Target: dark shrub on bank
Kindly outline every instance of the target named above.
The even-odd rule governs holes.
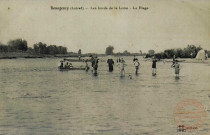
[[[6,45],[4,45],[0,43],[0,52],[8,52],[8,46]]]
[[[113,53],[114,47],[112,46],[108,46],[106,49],[105,54],[108,55],[112,55]]]
[[[27,45],[27,41],[25,40],[19,39],[15,39],[17,40],[10,40],[8,43],[8,45],[4,45],[0,43],[0,52],[23,52],[27,51],[28,47]]]
[[[12,52],[23,51],[27,51],[28,47],[27,45],[27,41],[25,40],[19,39],[15,39],[17,40],[10,40],[8,43],[8,52]]]

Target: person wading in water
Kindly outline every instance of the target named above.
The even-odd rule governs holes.
[[[93,74],[96,75],[97,75],[98,63],[99,61],[96,55],[94,59],[93,55],[91,59],[93,70]]]
[[[123,58],[121,58],[121,60],[119,64],[118,65],[120,69],[120,76],[123,77],[125,76],[125,66],[126,66],[125,62]]]
[[[156,65],[157,59],[156,61],[155,55],[152,60],[152,74],[155,75],[156,75]]]
[[[175,70],[175,76],[178,77],[179,77],[180,68],[181,68],[179,63],[178,65],[178,60],[175,60],[175,63],[170,67],[173,67]]]
[[[138,72],[140,64],[137,58],[136,58],[134,62],[134,64],[136,71],[135,72],[137,76]]]
[[[108,59],[107,61],[109,68],[109,72],[112,72],[113,71],[113,67],[114,63],[113,59]]]

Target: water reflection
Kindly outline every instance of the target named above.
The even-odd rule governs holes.
[[[175,80],[177,81],[181,78],[179,76],[175,76]]]

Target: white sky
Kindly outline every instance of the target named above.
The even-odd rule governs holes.
[[[134,0],[128,1],[124,0],[111,0],[107,2],[103,2],[102,0],[63,0],[59,1],[49,0],[41,1],[43,0],[31,0],[25,1],[21,0],[17,1],[9,0],[0,0],[0,43],[6,43],[11,39],[21,38],[28,41],[28,46],[33,46],[34,43],[43,42],[49,45],[51,44],[60,45],[68,47],[68,51],[77,51],[82,48],[82,53],[94,52],[99,53],[104,53],[107,46],[110,45],[114,46],[114,52],[122,52],[125,50],[132,52],[139,52],[139,49],[146,53],[149,49],[153,49],[157,52],[172,48],[184,48],[189,44],[200,45],[205,49],[210,49],[210,0],[159,0]],[[120,10],[110,11],[99,10],[69,11],[55,11],[50,9],[50,6],[83,6],[88,8],[92,6],[126,6],[130,7],[135,6],[142,6],[150,8],[146,11],[142,10],[133,11],[135,10],[124,11]]]

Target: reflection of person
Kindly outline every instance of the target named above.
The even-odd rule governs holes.
[[[152,62],[152,73],[155,74],[156,74],[156,63],[157,61],[155,57],[153,57]]]
[[[138,74],[138,71],[140,64],[137,58],[136,59],[134,62],[134,65],[136,70],[135,73]]]
[[[112,72],[113,71],[113,67],[114,63],[113,59],[108,59],[107,62],[109,66],[109,72]]]

